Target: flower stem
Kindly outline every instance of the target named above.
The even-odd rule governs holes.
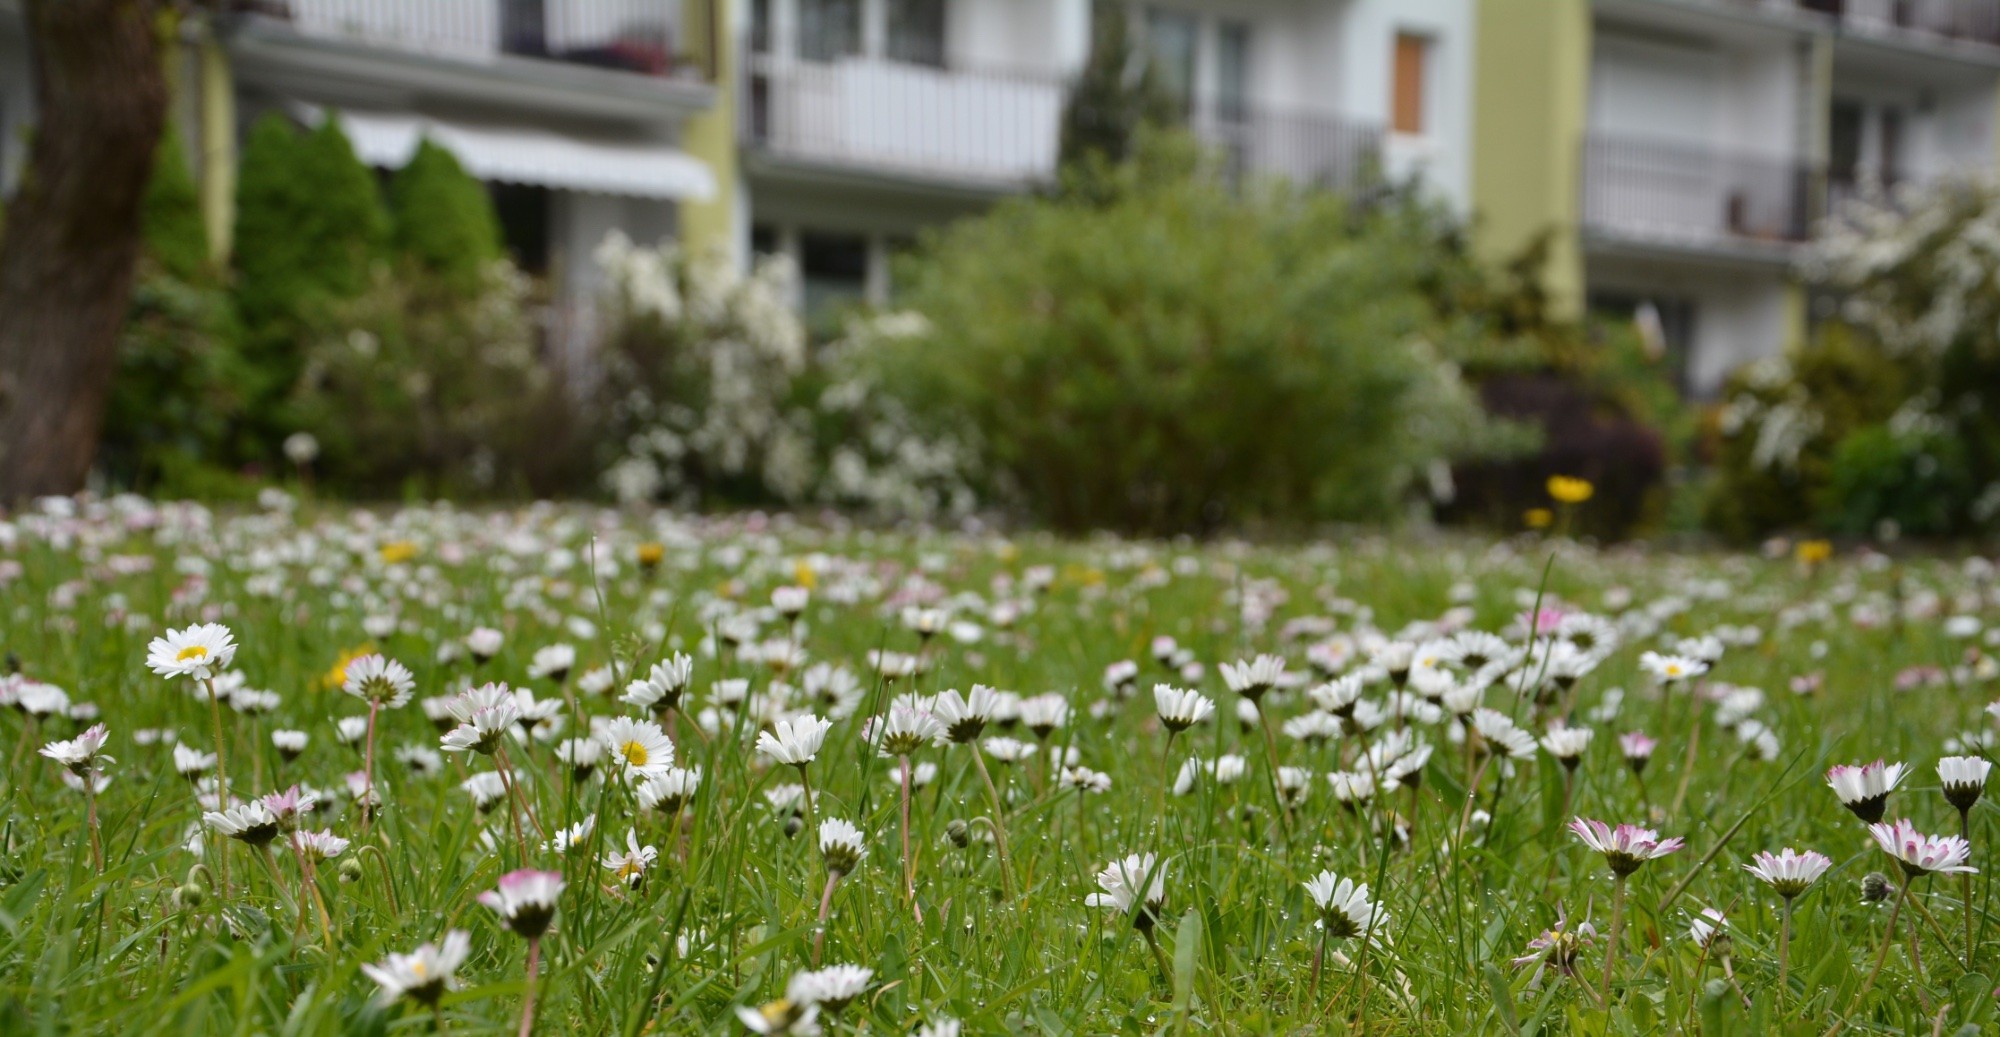
[[[1961,873],[1960,877],[1962,905],[1965,933],[1965,968],[1971,971],[1974,953],[1974,907],[1971,899],[1972,893],[1972,877],[1970,873]],[[1961,835],[1970,845],[1969,810],[1961,809]]]
[[[1601,998],[1605,1005],[1609,1006],[1611,989],[1616,963],[1620,955],[1624,905],[1627,876],[1615,876],[1612,906],[1612,917],[1608,934],[1601,990]]]
[[[529,942],[526,969],[526,989],[521,1020],[518,1032],[519,1037],[528,1037],[532,1033],[537,990],[536,985],[537,975],[539,968],[539,957],[540,937],[530,937]]]
[[[1267,774],[1274,804],[1279,810],[1285,841],[1289,846],[1292,823],[1291,809],[1279,786],[1279,764],[1276,744],[1268,716],[1260,704],[1258,715],[1267,754]]]
[[[528,852],[520,821],[520,806],[511,769],[503,747],[495,756],[508,798],[510,823],[524,864],[528,858]]]
[[[87,804],[87,817],[90,834],[92,857],[94,868],[100,876],[103,872],[103,861],[99,830],[96,790],[96,773],[93,767],[84,777],[84,781]]]
[[[985,785],[994,815],[993,829],[1001,874],[1004,895],[1011,900],[1014,894],[1009,861],[1006,825],[999,797],[983,759],[983,752],[977,744],[971,745],[976,767]]]
[[[378,707],[378,703],[371,699],[369,705],[365,752],[363,808],[360,812],[361,830],[365,836],[372,819],[374,798],[373,789],[374,747]]]
[[[1142,930],[1160,972],[1162,980],[1171,993],[1172,987],[1172,982],[1170,970],[1153,928],[1149,926]]]
[[[1785,897],[1781,911],[1781,924],[1778,947],[1779,968],[1778,985],[1778,994],[1781,1006],[1789,996],[1788,982],[1789,946],[1794,900],[1790,897]]]
[[[821,961],[824,939],[834,891],[840,879],[840,872],[829,869],[819,908],[812,949],[812,963],[814,968],[818,968]]]
[[[910,837],[910,808],[912,773],[912,765],[909,757],[906,753],[900,757],[900,808],[901,836],[905,897],[921,922],[921,910],[916,907],[914,893],[915,860],[912,855]]]
[[[816,813],[813,790],[806,764],[799,764],[797,768],[800,774],[803,793],[803,803],[811,844],[816,849],[819,844],[819,830]]]
[[[226,770],[226,753],[219,699],[213,678],[209,678],[204,683],[211,707],[212,735],[215,744],[218,809],[227,810],[229,805],[228,780]],[[215,833],[214,840],[218,849],[219,867],[223,896],[225,900],[229,895],[231,886],[229,868],[227,839],[219,833]]]

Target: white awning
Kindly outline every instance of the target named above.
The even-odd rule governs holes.
[[[372,165],[399,169],[412,158],[421,139],[427,138],[451,151],[470,174],[483,180],[528,184],[582,192],[652,198],[707,200],[715,195],[715,179],[706,164],[669,145],[588,141],[536,129],[467,125],[418,115],[374,113],[340,110],[340,121],[361,160]]]

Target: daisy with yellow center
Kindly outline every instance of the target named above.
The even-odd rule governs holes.
[[[600,742],[605,745],[614,764],[622,773],[634,780],[640,780],[671,769],[674,763],[674,745],[656,722],[619,716],[607,723],[599,735]]]
[[[213,623],[192,625],[181,630],[168,630],[165,636],[153,639],[148,648],[147,666],[161,677],[187,676],[204,682],[229,666],[237,649],[228,627]]]

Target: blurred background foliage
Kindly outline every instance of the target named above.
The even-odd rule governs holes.
[[[1580,476],[1597,489],[1567,531],[1604,538],[1703,531],[1736,540],[1807,531],[1854,537],[1969,535],[1994,529],[2000,498],[2000,263],[1977,243],[2000,214],[1993,188],[1959,183],[1851,207],[1811,254],[1815,321],[1784,355],[1740,370],[1715,402],[1684,400],[1653,345],[1623,316],[1558,317],[1540,287],[1541,245],[1495,267],[1472,255],[1466,228],[1410,191],[1377,178],[1353,196],[1233,181],[1185,135],[1154,129],[1157,88],[1107,65],[1089,79],[1117,119],[1067,119],[1062,181],[929,235],[899,263],[892,307],[848,311],[811,336],[792,308],[793,271],[617,241],[596,357],[584,369],[551,350],[543,289],[505,254],[489,194],[446,150],[426,141],[406,167],[385,181],[359,161],[336,120],[306,129],[275,115],[256,124],[243,152],[235,252],[224,265],[210,256],[180,136],[165,135],[145,207],[145,259],[128,318],[100,468],[108,484],[164,495],[246,497],[270,480],[308,476],[321,491],[363,498],[593,494],[698,507],[832,505],[885,518],[939,518],[980,509],[1062,529],[1173,533],[1423,518],[1517,530],[1547,499],[1550,475]],[[303,465],[280,445],[302,431],[317,448]]]

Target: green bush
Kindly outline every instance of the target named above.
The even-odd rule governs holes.
[[[114,485],[156,492],[188,486],[191,474],[201,469],[220,470],[236,455],[234,436],[246,404],[246,378],[238,351],[239,330],[231,297],[210,262],[198,197],[177,133],[169,129],[158,150],[142,213],[143,251],[118,349],[118,362],[100,446],[99,466]]]
[[[1469,451],[1486,431],[1478,405],[1439,348],[1439,332],[1417,280],[1423,248],[1393,221],[1360,215],[1338,196],[1276,192],[1238,198],[1192,161],[1187,147],[1153,140],[1113,185],[1082,198],[1019,199],[930,237],[900,277],[903,304],[928,318],[930,333],[885,341],[872,355],[884,388],[939,433],[974,445],[989,493],[1016,500],[1038,519],[1067,530],[1103,527],[1154,532],[1204,530],[1223,522],[1381,518],[1397,514],[1413,484],[1444,459]]]
[[[142,232],[148,253],[155,259],[164,273],[185,282],[214,281],[214,276],[198,191],[178,129],[170,124],[161,136],[142,209]]]
[[[394,243],[398,253],[423,267],[452,289],[469,295],[478,292],[489,266],[503,256],[500,227],[490,198],[482,184],[465,172],[452,152],[424,139],[409,163],[390,181],[389,197],[394,217]]]
[[[184,473],[193,466],[227,466],[239,454],[234,438],[247,405],[244,370],[237,348],[238,330],[228,295],[218,284],[186,281],[170,273],[149,251],[140,268],[119,345],[118,360],[100,448],[99,465],[116,485],[142,489],[156,488],[171,469]]]
[[[1822,326],[1813,342],[1786,355],[1752,364],[1729,379],[1713,433],[1714,462],[1704,516],[1706,526],[1733,539],[1751,539],[1786,529],[1808,527],[1816,517],[1842,511],[1824,498],[1833,470],[1835,452],[1853,433],[1887,421],[1909,396],[1910,366],[1887,355],[1862,334],[1840,323]]]
[[[1978,489],[1963,444],[1935,430],[1894,428],[1890,425],[1871,425],[1845,436],[1834,449],[1827,481],[1818,496],[1822,522],[1830,531],[1851,536],[1872,535],[1893,528],[1897,533],[1920,536],[1943,536],[1965,532],[1970,522],[1962,507]]]
[[[332,306],[304,349],[302,373],[293,388],[285,427],[312,433],[321,448],[314,468],[321,483],[339,492],[367,497],[461,495],[519,497],[574,489],[562,481],[580,470],[565,395],[555,370],[541,362],[529,313],[531,284],[505,261],[489,265],[472,297],[413,263],[379,266],[361,294]]]
[[[329,117],[318,129],[301,135],[282,115],[272,113],[256,122],[244,147],[239,174],[234,258],[237,306],[246,330],[246,351],[254,371],[254,395],[263,400],[281,400],[298,376],[301,344],[331,305],[357,297],[370,283],[372,265],[385,256],[391,228],[372,172],[360,162],[336,120]]]

